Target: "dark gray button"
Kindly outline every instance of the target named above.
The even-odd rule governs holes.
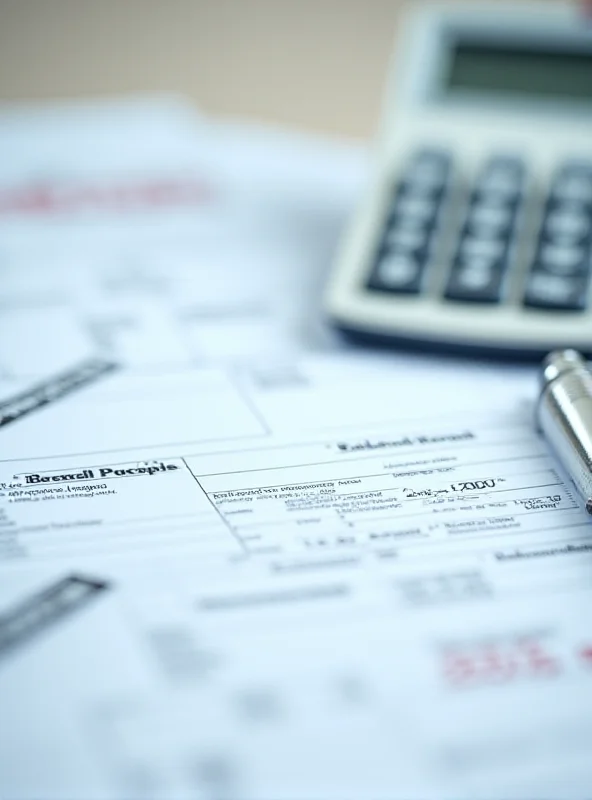
[[[549,213],[545,221],[545,232],[548,237],[554,240],[567,243],[577,243],[588,237],[592,232],[592,218],[579,209],[574,211],[557,209]]]
[[[516,204],[522,190],[525,172],[524,165],[519,158],[506,156],[498,156],[490,159],[484,166],[475,183],[475,197],[498,199]]]
[[[411,158],[401,174],[400,181],[402,192],[406,197],[421,198],[426,197],[436,201],[441,201],[450,171],[451,158],[449,153],[441,150],[425,148],[416,152]]]
[[[424,245],[426,236],[426,231],[424,226],[415,226],[405,225],[401,219],[397,224],[390,226],[385,235],[385,242],[389,248],[400,251],[408,252],[417,250]]]
[[[423,196],[402,196],[397,202],[394,210],[397,215],[420,220],[429,220],[435,214],[436,208],[434,202],[430,199]]]
[[[585,309],[588,278],[559,276],[534,271],[528,276],[524,300],[524,306],[546,309],[579,311]]]
[[[506,245],[505,241],[500,237],[491,238],[467,236],[460,242],[459,249],[459,253],[464,257],[469,259],[473,257],[478,258],[482,257],[493,260],[500,258],[504,253]]]
[[[586,176],[568,175],[558,179],[553,188],[553,193],[556,198],[565,201],[572,201],[587,204],[592,203],[592,179]]]
[[[494,261],[484,258],[468,258],[456,263],[451,272],[445,291],[445,297],[450,300],[456,300],[466,302],[489,303],[496,303],[501,300],[503,276],[503,271],[500,261]]]
[[[511,213],[504,204],[485,204],[481,203],[474,206],[470,211],[468,222],[471,229],[475,231],[498,233],[504,230],[510,221],[511,217]]]
[[[580,246],[570,246],[548,243],[543,243],[540,248],[536,264],[534,268],[535,271],[544,271],[554,275],[567,276],[576,275],[587,271],[588,265],[587,263],[588,259],[587,249]]]
[[[387,292],[402,293],[415,293],[419,292],[424,264],[423,260],[412,254],[400,251],[388,251],[383,253],[378,260],[369,283],[369,288]]]
[[[448,168],[447,164],[441,161],[425,159],[419,160],[412,164],[406,173],[406,180],[410,183],[417,186],[424,186],[430,188],[435,186],[439,186],[445,182],[447,176]]]
[[[487,174],[480,179],[478,185],[480,190],[485,194],[506,196],[515,194],[519,191],[521,184],[521,177],[510,172],[502,170],[497,170]]]
[[[558,171],[552,183],[550,193],[551,199],[561,206],[573,205],[588,213],[592,210],[592,162],[573,160],[564,164]]]

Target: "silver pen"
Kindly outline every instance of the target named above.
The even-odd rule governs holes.
[[[592,374],[583,356],[574,349],[552,351],[544,360],[541,369],[541,390],[536,414],[539,428],[584,500],[587,512],[592,515]]]

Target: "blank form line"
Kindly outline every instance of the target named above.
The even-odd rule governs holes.
[[[209,478],[230,475],[240,475],[255,472],[277,471],[291,469],[315,467],[334,464],[355,464],[359,461],[381,458],[385,458],[385,453],[369,456],[360,456],[350,460],[338,459],[316,462],[283,465],[279,466],[233,470],[211,473],[199,473],[200,478]],[[436,464],[425,463],[425,470],[430,469],[449,468],[453,470],[473,466],[487,465],[494,463],[506,463],[510,461],[518,461],[550,457],[548,453],[543,452],[538,454],[514,456],[508,458],[492,459],[484,461],[453,463],[459,461],[456,457],[449,462],[441,462],[441,467]],[[372,473],[365,475],[350,476],[356,478],[387,476],[392,474],[394,468],[377,473]],[[247,487],[241,487],[241,489],[259,488],[271,488],[286,485],[287,481],[279,484]],[[317,483],[321,481],[303,481],[298,483],[303,486],[307,483]],[[417,472],[421,473],[423,464],[418,464]],[[334,478],[328,478],[324,480],[339,480]],[[404,468],[406,464],[401,464],[399,468]],[[433,452],[424,449],[423,453]],[[218,453],[218,455],[225,455],[225,453]],[[508,443],[501,443],[505,446]]]

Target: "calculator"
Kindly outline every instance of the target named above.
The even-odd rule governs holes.
[[[592,355],[592,20],[580,15],[576,3],[496,3],[489,5],[419,5],[407,12],[395,50],[369,186],[344,238],[326,290],[325,307],[335,325],[350,336],[383,343],[411,343],[431,348],[537,358],[555,347],[572,347]]]

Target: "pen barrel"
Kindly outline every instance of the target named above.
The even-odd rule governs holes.
[[[587,511],[592,515],[592,376],[583,360],[566,369],[553,374],[550,380],[544,381],[538,408],[538,419],[539,427],[585,501]]]

